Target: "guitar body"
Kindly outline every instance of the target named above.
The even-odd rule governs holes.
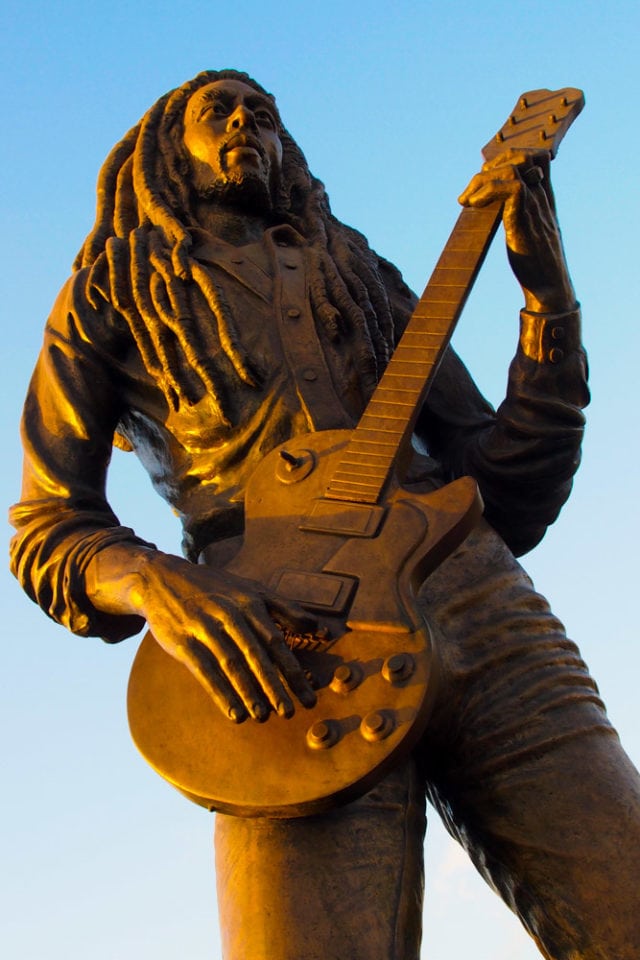
[[[134,740],[149,763],[179,790],[204,807],[241,816],[293,817],[316,813],[363,794],[415,745],[426,725],[438,680],[430,630],[414,602],[415,591],[433,569],[464,539],[479,517],[482,507],[475,483],[469,477],[427,494],[415,494],[393,486],[383,506],[337,501],[323,495],[351,434],[346,431],[329,431],[297,438],[269,454],[253,476],[246,491],[246,530],[242,548],[227,567],[231,573],[260,582],[270,590],[307,608],[318,618],[319,629],[314,636],[287,636],[287,641],[313,679],[319,699],[314,709],[297,708],[294,716],[286,720],[272,713],[262,725],[250,720],[238,725],[225,718],[189,671],[163,651],[148,633],[133,664],[128,695],[129,721]]]

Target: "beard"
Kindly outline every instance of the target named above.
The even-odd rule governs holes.
[[[226,208],[254,214],[265,215],[273,213],[278,189],[277,183],[271,183],[269,179],[258,171],[236,169],[215,175],[213,171],[203,166],[195,171],[193,186],[198,197]]]

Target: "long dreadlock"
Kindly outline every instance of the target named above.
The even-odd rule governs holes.
[[[112,304],[126,321],[144,363],[173,408],[196,402],[203,389],[216,398],[225,417],[225,399],[220,375],[212,360],[217,344],[212,330],[196,323],[189,308],[189,284],[199,290],[215,319],[219,344],[240,380],[253,386],[256,375],[238,337],[236,323],[223,292],[210,273],[191,256],[190,228],[198,227],[188,175],[190,166],[183,140],[183,119],[187,101],[198,88],[224,78],[239,80],[273,99],[264,89],[245,73],[232,70],[206,71],[159,99],[108,155],[98,179],[96,220],[74,263],[74,270],[107,262]],[[355,361],[365,390],[371,391],[389,357],[394,338],[392,309],[377,258],[361,234],[339,222],[331,213],[323,184],[311,175],[304,156],[278,118],[278,132],[283,148],[281,184],[275,212],[281,222],[292,224],[310,243],[312,263],[310,290],[312,306],[316,320],[331,340],[347,337],[352,341]],[[402,284],[399,273],[385,263],[387,275],[390,269],[399,288]],[[87,296],[94,298],[91,270],[87,282]]]

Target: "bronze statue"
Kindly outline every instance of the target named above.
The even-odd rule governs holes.
[[[332,477],[318,511],[305,513],[297,525],[346,544],[322,559],[319,574],[280,569],[276,586],[252,575],[260,559],[243,564],[244,500],[256,510],[251,477],[275,448],[281,494],[268,499],[265,552],[279,551],[277,514],[285,492],[327,460],[305,440],[310,432],[354,430],[417,303],[396,268],[373,252],[362,235],[333,218],[324,188],[283,126],[273,98],[244,73],[206,72],[160,99],[113,150],[99,176],[97,218],[50,318],[23,416],[25,468],[22,502],[13,509],[12,565],[26,590],[48,614],[75,632],[117,642],[150,625],[153,647],[182,665],[178,676],[198,680],[209,708],[247,741],[269,729],[285,730],[313,713],[327,686],[339,697],[364,681],[356,662],[328,679],[310,675],[302,648],[333,643],[330,612],[341,605],[349,629],[374,632],[352,597],[358,578],[348,566],[358,536],[380,543],[379,568],[404,536],[415,549],[407,497],[387,512],[399,521],[388,536],[385,517],[364,494],[352,497],[363,509],[344,512]],[[519,344],[503,405],[493,412],[450,347],[444,351],[425,403],[408,422],[416,439],[401,451],[404,488],[437,505],[424,526],[443,533],[433,559],[417,563],[426,577],[417,601],[430,629],[410,622],[398,569],[379,588],[381,617],[430,648],[432,679],[417,741],[379,766],[375,786],[345,805],[248,817],[219,813],[216,822],[217,873],[225,960],[415,960],[419,954],[425,793],[486,879],[518,914],[546,957],[632,960],[640,948],[635,892],[640,844],[640,787],[575,646],[514,559],[539,541],[567,498],[578,461],[588,393],[576,302],[556,222],[546,149],[499,152],[470,183],[460,201],[474,211],[501,202],[510,261],[525,296]],[[183,518],[185,559],[162,554],[119,523],[105,500],[105,480],[113,441],[137,452],[158,491]],[[422,652],[384,656],[380,685],[403,692],[417,685]],[[403,721],[375,708],[354,734],[377,748],[392,741]],[[310,724],[305,749],[328,758],[343,729],[321,720]],[[296,780],[296,764],[266,755],[280,780]],[[472,529],[478,502],[467,474],[478,483],[486,517]],[[448,528],[451,482],[459,505]],[[395,591],[400,600],[389,614],[386,596]],[[177,783],[201,803],[208,798]]]

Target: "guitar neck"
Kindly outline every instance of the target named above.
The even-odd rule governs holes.
[[[418,414],[495,233],[501,216],[502,204],[497,202],[482,209],[466,208],[461,213],[435,269],[387,368],[368,405],[325,494],[329,499],[374,504],[381,501],[389,478],[409,456],[411,437]],[[543,89],[529,91],[521,96],[503,126],[482,151],[485,160],[492,160],[508,149],[544,151],[553,159],[564,135],[584,105],[583,93],[574,87],[555,91]]]
[[[386,485],[409,446],[417,417],[491,243],[501,218],[502,203],[495,203],[482,209],[465,208],[461,213],[404,333],[365,411],[325,492],[326,497],[336,500],[374,504],[382,499]]]

